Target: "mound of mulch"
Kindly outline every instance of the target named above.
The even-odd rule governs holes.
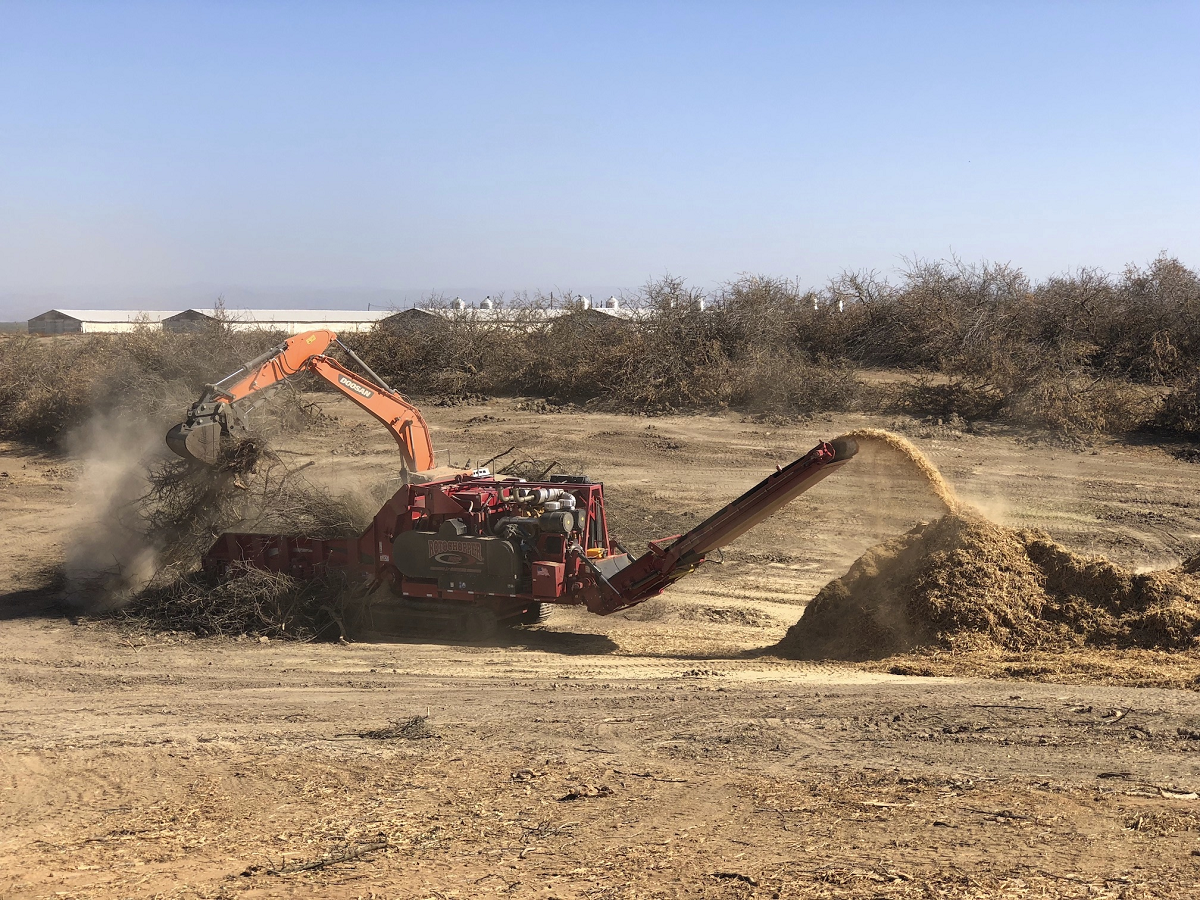
[[[1039,531],[1012,531],[962,509],[868,550],[844,576],[827,584],[772,652],[789,658],[859,660],[880,658],[921,648],[1031,650],[1065,649],[1069,647],[1191,649],[1200,644],[1200,554],[1175,569],[1136,574],[1102,558],[1078,556]]]

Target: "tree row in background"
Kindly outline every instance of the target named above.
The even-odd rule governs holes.
[[[399,319],[404,323],[344,337],[376,371],[400,390],[426,402],[492,395],[525,396],[619,411],[652,412],[734,409],[780,417],[849,410],[896,413],[966,422],[1008,423],[1062,435],[1152,431],[1200,441],[1200,275],[1170,257],[1116,274],[1085,270],[1036,282],[1009,265],[915,262],[891,280],[868,273],[843,274],[820,290],[804,290],[790,280],[746,275],[708,293],[670,276],[651,283],[624,301],[635,313],[620,318],[536,295],[507,300],[502,314],[444,309],[443,314]],[[208,333],[167,334],[146,329],[130,334],[55,337],[0,336],[0,435],[52,444],[90,415],[131,413],[176,418],[201,387],[282,339],[280,334],[234,331],[218,321]],[[544,314],[553,301],[561,312]]]
[[[514,394],[635,411],[686,410],[726,406],[779,414],[806,414],[824,410],[900,411],[922,416],[1004,421],[1070,434],[1156,429],[1200,437],[1200,274],[1165,256],[1142,268],[1131,266],[1117,276],[1091,269],[1035,282],[1010,265],[914,262],[892,281],[867,273],[843,274],[821,290],[804,290],[787,279],[745,275],[708,294],[670,276],[648,284],[631,301],[639,313],[627,322],[579,311],[547,319],[537,315],[547,298],[520,298],[505,317],[454,314],[412,330],[379,329],[352,339],[371,365],[416,395]],[[910,377],[898,383],[871,378],[870,369],[900,370]]]

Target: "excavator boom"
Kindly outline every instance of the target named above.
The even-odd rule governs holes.
[[[211,466],[217,464],[222,440],[237,425],[256,399],[264,398],[285,379],[302,372],[313,372],[382,423],[393,435],[401,451],[404,467],[410,471],[427,471],[434,467],[433,451],[428,427],[418,409],[384,383],[329,330],[314,330],[290,337],[284,343],[249,362],[219,382],[206,386],[200,398],[189,410],[186,421],[173,427],[166,436],[167,445],[179,456]],[[371,378],[365,378],[324,354],[335,342],[367,372]]]
[[[364,379],[329,357],[321,356],[310,360],[309,368],[383,424],[396,440],[408,470],[418,472],[427,471],[435,467],[434,455],[428,426],[419,410],[396,393]]]

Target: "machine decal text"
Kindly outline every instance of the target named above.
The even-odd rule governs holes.
[[[373,397],[374,392],[368,389],[343,375],[339,375],[338,382],[347,388],[365,398]]]
[[[474,541],[429,540],[428,545],[429,557],[445,564],[459,565],[473,561],[482,564],[484,561],[482,545]]]

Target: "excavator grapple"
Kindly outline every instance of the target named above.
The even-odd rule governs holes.
[[[182,458],[202,463],[207,466],[214,466],[218,463],[222,444],[223,428],[215,417],[197,417],[190,423],[181,423],[173,427],[166,435],[166,441],[170,449]],[[227,425],[224,433],[228,433]]]

